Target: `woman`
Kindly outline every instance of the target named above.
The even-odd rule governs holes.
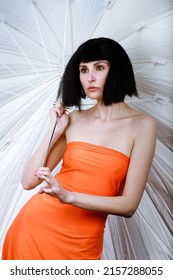
[[[156,130],[156,123],[150,116],[142,114],[132,109],[124,102],[125,96],[137,96],[134,75],[131,63],[124,49],[116,42],[107,38],[90,39],[82,44],[74,54],[67,65],[60,84],[58,96],[61,96],[64,106],[78,106],[78,109],[67,115],[63,106],[59,103],[50,111],[51,125],[43,141],[26,165],[23,174],[22,183],[25,189],[32,189],[45,180],[45,186],[41,187],[39,193],[33,196],[26,204],[17,216],[8,232],[4,243],[3,254],[3,259],[78,259],[93,260],[100,259],[102,252],[105,223],[108,214],[130,217],[134,214],[140,202],[146,183],[155,150]],[[46,167],[43,166],[45,153],[57,115],[58,115],[58,122],[47,157]],[[96,101],[96,105],[86,110],[81,110],[81,99],[87,97]],[[51,172],[63,158],[62,168],[54,177]]]

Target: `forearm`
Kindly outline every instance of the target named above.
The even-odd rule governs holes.
[[[44,163],[47,150],[50,140],[51,135],[53,130],[54,125],[50,125],[50,126],[46,134],[41,143],[26,164],[24,168],[22,179],[22,184],[25,189],[31,189],[35,187],[43,181],[40,180],[34,175],[36,170],[41,166],[43,166],[43,162]],[[50,151],[56,140],[62,135],[61,131],[57,131],[59,132],[56,132],[56,137],[53,138],[49,149]]]
[[[141,187],[137,194],[134,196],[132,191],[126,191],[124,190],[122,196],[100,196],[85,194],[86,193],[73,192],[68,190],[59,184],[58,180],[54,177],[48,167],[44,168],[40,168],[38,174],[39,177],[45,181],[48,184],[40,189],[40,193],[44,192],[50,195],[55,197],[59,200],[64,204],[69,204],[81,208],[93,211],[122,216],[127,217],[131,217],[134,213],[137,208],[142,196],[143,191],[145,187]]]
[[[95,196],[81,193],[71,192],[70,192],[68,196],[68,203],[75,206],[86,209],[96,211],[102,212],[110,214],[122,216],[127,217],[131,217],[134,213],[137,207],[131,198],[122,195],[122,196],[109,197],[105,196]]]

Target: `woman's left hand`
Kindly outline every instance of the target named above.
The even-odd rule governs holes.
[[[69,191],[68,191],[61,186],[56,178],[53,176],[48,167],[40,167],[37,171],[36,169],[35,176],[36,176],[40,179],[44,180],[47,184],[45,187],[41,187],[39,191],[40,195],[42,193],[46,193],[57,198],[63,203],[67,203],[67,199]]]

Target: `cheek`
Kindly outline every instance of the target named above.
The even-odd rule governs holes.
[[[104,77],[104,84],[105,84],[108,77],[109,71]]]
[[[81,75],[79,75],[79,79],[82,85],[83,80]]]
[[[100,82],[102,85],[103,86],[104,86],[107,78],[107,76],[104,76],[100,78]]]

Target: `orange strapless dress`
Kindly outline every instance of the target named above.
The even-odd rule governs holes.
[[[46,194],[36,194],[26,203],[17,216],[8,231],[4,243],[3,248],[2,259],[17,260],[95,260],[100,259],[102,252],[104,231],[107,214],[84,209],[70,205],[63,204],[57,199]],[[87,194],[105,196],[115,196],[119,194],[120,188],[128,170],[129,158],[125,155],[113,149],[79,141],[75,141],[67,144],[63,159],[63,164],[61,170],[56,176],[57,180],[68,190]]]

